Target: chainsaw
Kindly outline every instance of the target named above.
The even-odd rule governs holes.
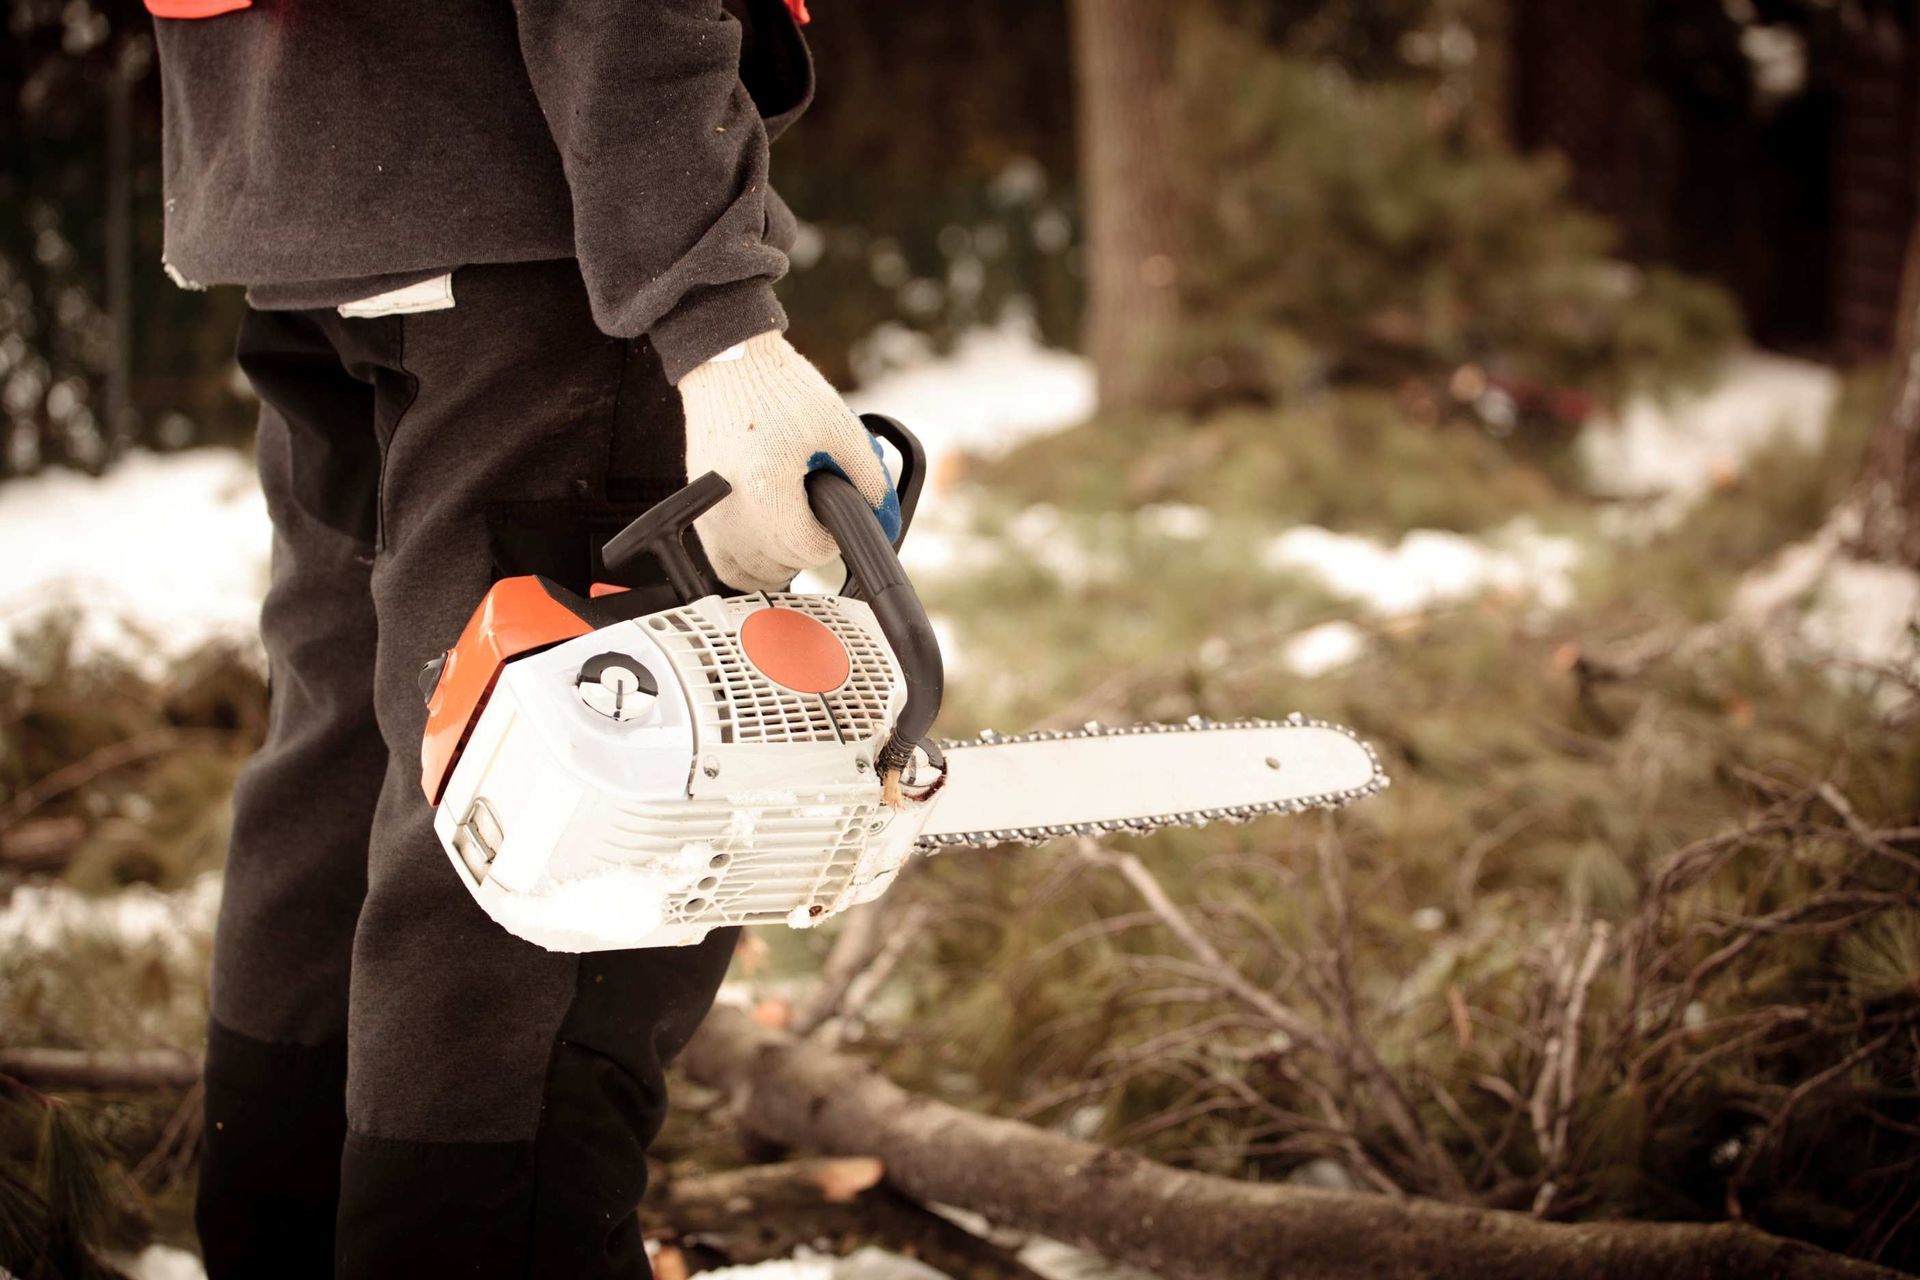
[[[1387,785],[1373,749],[1346,728],[1307,718],[1102,726],[950,741],[931,736],[944,682],[936,634],[896,555],[925,480],[925,456],[913,435],[894,420],[869,414],[862,421],[902,455],[900,533],[891,541],[863,497],[836,471],[816,470],[805,480],[811,509],[836,540],[849,575],[838,596],[790,591],[734,594],[713,579],[684,543],[694,519],[730,493],[726,480],[710,472],[647,511],[607,542],[587,596],[540,576],[507,577],[490,588],[452,649],[425,665],[420,679],[427,706],[421,780],[454,871],[490,917],[516,935],[557,952],[691,945],[719,926],[780,923],[807,928],[883,893],[915,853],[1152,830],[1343,806]],[[641,586],[649,560],[658,561],[667,583]]]

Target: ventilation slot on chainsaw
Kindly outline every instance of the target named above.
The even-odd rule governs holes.
[[[726,630],[698,608],[672,610],[649,620],[658,643],[703,672],[709,697],[695,712],[722,742],[849,742],[867,738],[886,726],[893,676],[884,653],[866,631],[845,625],[838,607],[821,608],[808,596],[781,596],[780,605],[806,614],[825,624],[846,648],[851,670],[844,687],[827,695],[799,694],[771,682],[748,662],[738,639],[738,622],[770,601],[758,595],[723,601]]]
[[[637,867],[680,862],[685,884],[669,897],[665,919],[671,925],[697,925],[700,929],[743,924],[784,924],[833,912],[852,880],[878,805],[765,806],[748,809],[688,803],[622,806],[609,815],[607,836],[598,856]],[[689,859],[688,849],[698,845],[701,855]]]

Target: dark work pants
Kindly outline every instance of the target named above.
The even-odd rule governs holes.
[[[646,1277],[635,1211],[665,1103],[662,1069],[707,1011],[734,945],[730,930],[697,947],[575,955],[548,952],[505,933],[470,899],[437,842],[418,776],[424,706],[415,680],[422,663],[451,645],[492,580],[537,571],[584,591],[599,542],[682,481],[680,404],[647,343],[600,335],[572,261],[461,269],[452,311],[350,320],[329,311],[248,313],[239,342],[239,362],[260,395],[259,466],[274,529],[272,580],[262,615],[272,699],[269,739],[238,782],[225,892],[216,937],[206,1079],[206,1147],[196,1219],[212,1277]]]

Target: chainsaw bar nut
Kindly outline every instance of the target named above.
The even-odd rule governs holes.
[[[610,652],[597,655],[582,665],[576,681],[577,692],[582,702],[590,709],[617,722],[631,722],[643,716],[655,704],[659,686],[646,667],[629,655]]]

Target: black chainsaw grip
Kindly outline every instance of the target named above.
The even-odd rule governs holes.
[[[807,475],[806,487],[811,510],[833,536],[852,580],[859,585],[901,667],[908,697],[893,731],[875,763],[880,775],[907,767],[917,744],[928,735],[939,710],[943,692],[943,661],[932,625],[871,506],[850,481],[834,471],[818,470]]]
[[[664,569],[681,605],[722,591],[722,585],[708,579],[684,543],[685,534],[697,518],[732,493],[730,484],[716,472],[707,472],[636,518],[604,545],[601,557],[610,581],[630,586],[639,585],[644,562],[652,556]]]

